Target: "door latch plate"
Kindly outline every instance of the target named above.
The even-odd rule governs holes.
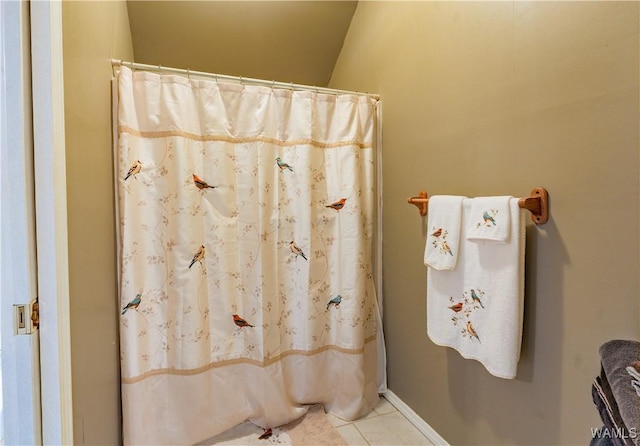
[[[14,335],[29,335],[38,329],[39,325],[39,308],[38,300],[34,299],[33,301],[27,304],[13,304],[14,314]]]

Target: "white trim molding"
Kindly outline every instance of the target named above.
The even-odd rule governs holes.
[[[430,441],[435,445],[442,446],[450,446],[448,442],[441,436],[425,421],[418,415],[402,400],[394,393],[390,390],[383,394],[385,399],[386,399]]]
[[[70,331],[68,240],[67,233],[66,171],[62,37],[62,6],[60,0],[31,1],[32,86],[33,90],[34,153],[38,289],[40,306],[42,426],[43,444],[73,445],[73,428]]]

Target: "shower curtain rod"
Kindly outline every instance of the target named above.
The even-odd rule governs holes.
[[[111,61],[113,67],[126,66],[132,69],[147,70],[154,70],[162,72],[173,73],[189,76],[192,75],[202,77],[213,78],[217,80],[225,80],[234,82],[272,87],[277,87],[294,90],[298,90],[311,91],[319,93],[334,94],[347,94],[370,97],[378,101],[381,97],[376,94],[359,92],[321,87],[310,86],[301,84],[289,83],[234,76],[195,71],[184,69],[166,67],[158,65],[158,66],[113,59]]]

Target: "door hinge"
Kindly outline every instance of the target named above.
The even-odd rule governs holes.
[[[14,312],[14,335],[27,335],[32,333],[39,328],[39,307],[38,300],[37,298],[27,304],[13,304]]]

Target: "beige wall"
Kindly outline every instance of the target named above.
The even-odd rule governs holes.
[[[585,444],[599,421],[590,398],[590,382],[598,369],[597,347],[607,339],[638,337],[639,130],[638,121],[638,3],[556,3],[360,2],[332,80],[332,86],[381,93],[384,101],[384,287],[390,387],[452,444]],[[126,7],[123,2],[63,2],[72,346],[75,444],[116,444],[120,442],[120,417],[110,90],[110,58],[133,59]],[[551,193],[551,221],[544,226],[528,228],[526,305],[523,350],[518,379],[509,382],[492,377],[481,366],[429,341],[425,326],[424,222],[404,199],[424,188],[431,194],[462,194],[471,196],[495,194],[526,195],[533,186],[545,186]]]
[[[452,444],[589,444],[591,427],[602,426],[590,396],[591,381],[599,371],[598,346],[612,338],[638,338],[639,329],[639,89],[639,4],[635,2],[360,2],[329,86],[381,93],[384,106],[383,144],[384,194],[384,304],[390,388]],[[456,194],[474,196],[501,194],[527,195],[533,186],[547,187],[551,197],[551,220],[541,227],[527,227],[526,299],[523,348],[517,380],[501,380],[490,375],[478,362],[462,359],[456,351],[434,345],[426,336],[426,270],[422,263],[426,223],[405,200],[424,188],[429,194]]]
[[[112,75],[111,58],[131,60],[133,56],[126,5],[123,1],[91,2],[74,2],[62,4],[65,96],[65,127],[66,135],[70,287],[74,432],[74,444],[90,444],[113,445],[121,443],[120,392],[115,245],[115,232],[110,79]]]

